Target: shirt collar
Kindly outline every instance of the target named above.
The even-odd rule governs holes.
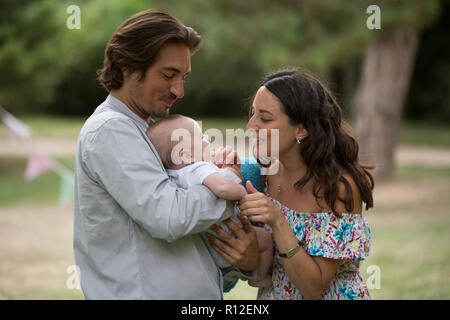
[[[109,94],[107,98],[106,97],[106,102],[111,106],[117,111],[127,115],[127,116],[147,127],[151,124],[155,122],[154,121],[150,116],[147,121],[148,122],[145,121],[131,110],[127,105],[117,98]]]

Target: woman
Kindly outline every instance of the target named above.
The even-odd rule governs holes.
[[[266,76],[254,97],[247,129],[253,129],[257,135],[263,130],[267,130],[267,139],[256,139],[254,151],[258,159],[266,153],[269,157],[278,151],[279,168],[276,174],[264,176],[262,180],[263,193],[259,192],[247,181],[247,188],[250,193],[239,202],[240,212],[254,222],[262,222],[272,234],[275,250],[273,264],[272,287],[259,289],[258,299],[370,299],[368,290],[359,272],[360,262],[368,255],[371,236],[367,220],[361,215],[363,201],[367,209],[373,206],[372,192],[374,183],[367,167],[358,164],[358,145],[342,119],[342,111],[330,91],[313,76],[297,70],[282,70]],[[274,129],[278,129],[279,146],[271,145],[271,135],[275,133]]]

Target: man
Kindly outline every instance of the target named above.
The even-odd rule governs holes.
[[[255,234],[246,219],[241,219],[245,227],[241,229],[229,219],[233,211],[232,204],[216,197],[207,187],[197,186],[188,190],[178,189],[170,184],[162,163],[153,145],[146,135],[146,131],[153,118],[166,116],[175,100],[184,97],[183,79],[191,72],[190,57],[199,47],[200,37],[192,28],[186,27],[169,14],[160,11],[148,10],[129,18],[116,30],[106,47],[103,69],[99,73],[99,80],[110,94],[85,123],[78,139],[75,172],[74,248],[76,263],[79,267],[81,284],[85,297],[89,299],[222,299],[223,285],[228,285],[240,276],[254,277],[259,258]],[[225,242],[215,241],[215,247],[220,246],[220,252],[234,267],[227,270],[218,270],[199,234],[215,223],[226,219],[226,223],[237,235],[236,239],[223,233]],[[229,151],[220,156],[230,156]]]

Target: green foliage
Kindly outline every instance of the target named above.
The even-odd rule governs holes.
[[[138,0],[113,2],[105,0],[87,1],[77,1],[81,11],[81,28],[70,30],[65,27],[65,21],[62,29],[61,48],[65,67],[57,85],[55,99],[49,106],[50,112],[69,115],[91,114],[96,106],[104,100],[106,93],[96,80],[96,71],[102,67],[104,51],[107,42],[120,23],[135,13],[143,10],[148,9],[148,1]],[[66,7],[74,2],[66,2],[60,4],[58,13],[67,19]]]
[[[61,36],[59,23],[63,23],[56,14],[56,8],[55,3],[47,0],[36,2],[5,0],[0,3],[0,19],[2,23],[0,29],[0,104],[15,112],[34,110],[33,109],[45,110],[47,104],[51,102],[54,97],[54,90],[58,81],[61,62],[60,53],[57,49],[59,40]]]
[[[444,124],[450,123],[450,49],[450,43],[446,37],[441,35],[450,34],[450,3],[445,1],[440,15],[436,22],[425,29],[421,37],[421,45],[417,53],[416,64],[413,76],[405,113],[407,117],[417,121],[440,122]],[[448,144],[450,142],[450,138],[447,137]]]
[[[151,8],[161,9],[170,12],[185,24],[194,28],[203,36],[202,49],[192,58],[192,73],[186,81],[186,96],[175,104],[174,112],[195,116],[202,115],[221,115],[240,116],[245,114],[249,98],[255,91],[263,75],[281,68],[298,67],[309,70],[330,81],[330,85],[336,90],[344,104],[344,109],[348,110],[359,78],[359,65],[366,48],[374,38],[398,28],[415,28],[420,30],[430,24],[440,11],[440,1],[399,0],[395,1],[354,0],[338,1],[333,0],[277,1],[262,0],[256,1],[224,0],[209,1],[139,0],[121,1],[91,0],[66,1],[46,0],[37,2],[5,0],[0,4],[0,82],[0,104],[15,113],[45,112],[70,115],[88,115],[107,96],[96,80],[96,72],[102,65],[105,45],[113,32],[126,18],[137,12]],[[367,6],[377,4],[381,7],[382,30],[368,30],[366,26]],[[70,30],[66,28],[67,6],[77,4],[81,10],[81,29]],[[432,77],[448,83],[446,74]],[[425,101],[417,89],[418,95],[413,97]],[[446,68],[447,58],[440,62]]]

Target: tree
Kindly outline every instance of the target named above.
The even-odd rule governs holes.
[[[381,5],[382,14],[386,11],[386,17],[382,30],[368,48],[365,55],[360,82],[355,97],[354,105],[356,133],[359,139],[360,147],[360,156],[363,161],[373,163],[378,167],[374,175],[380,179],[388,178],[392,175],[394,167],[394,156],[404,103],[407,95],[418,45],[418,31],[435,16],[439,5],[438,1],[434,1],[414,3],[412,8],[411,1],[399,1],[385,6]]]
[[[394,166],[394,152],[396,147],[403,106],[409,85],[416,51],[418,43],[418,35],[416,30],[411,31],[400,31],[378,38],[368,49],[364,60],[360,84],[355,96],[355,127],[360,146],[360,158],[365,162],[375,163],[377,167],[376,176],[380,178],[385,178],[391,176]]]
[[[433,20],[439,8],[439,1],[399,0],[395,1],[351,0],[338,2],[334,0],[311,0],[297,1],[283,0],[275,2],[261,1],[259,7],[246,2],[232,0],[204,3],[195,0],[181,7],[171,2],[162,4],[185,22],[196,24],[204,36],[205,46],[198,54],[211,63],[202,78],[205,83],[196,87],[213,89],[210,101],[219,100],[213,87],[216,71],[224,70],[217,75],[217,86],[223,86],[226,77],[239,79],[242,70],[230,64],[231,59],[244,61],[262,74],[284,67],[298,66],[330,79],[330,71],[337,68],[345,69],[357,58],[364,56],[359,83],[354,105],[354,121],[360,144],[360,154],[363,161],[377,164],[375,175],[381,178],[390,176],[393,169],[394,154],[402,112],[409,85],[418,43],[418,32]],[[365,10],[375,3],[381,10],[381,30],[369,30],[365,21],[370,17]]]
[[[420,44],[416,56],[416,62],[408,96],[404,111],[404,118],[410,120],[416,121],[446,124],[450,124],[450,76],[450,43],[445,35],[450,34],[450,2],[442,2],[439,17],[434,22],[422,30],[420,36]]]

